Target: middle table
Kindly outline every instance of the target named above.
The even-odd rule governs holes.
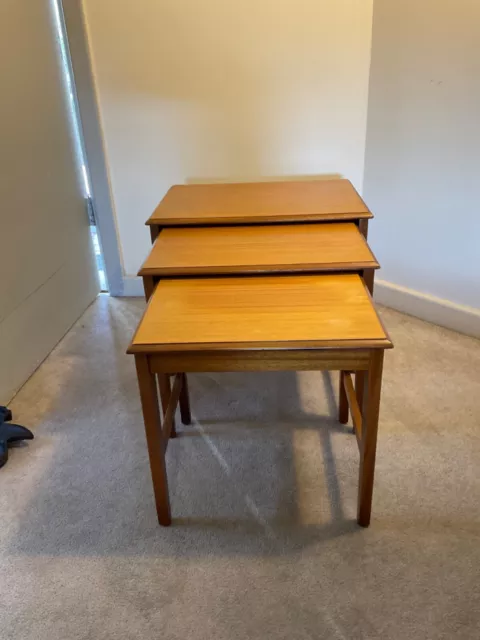
[[[156,281],[163,277],[182,276],[244,274],[270,274],[306,272],[356,272],[362,274],[370,291],[373,286],[373,273],[380,266],[355,223],[322,223],[233,227],[166,228],[161,231],[148,257],[139,273],[143,277],[147,299],[151,295]]]

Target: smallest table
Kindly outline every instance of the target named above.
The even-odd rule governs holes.
[[[185,372],[274,371],[338,370],[345,372],[343,393],[349,404],[360,452],[360,464],[357,520],[360,525],[368,526],[370,522],[384,350],[393,346],[377,314],[365,283],[357,274],[325,275],[316,274],[161,280],[156,287],[128,351],[135,356],[159,524],[170,525],[171,516],[165,460],[165,453],[172,430],[174,411],[179,400],[183,422],[191,421]],[[176,371],[173,389],[162,392],[163,424],[158,399],[156,376]],[[356,394],[351,376],[352,372],[366,372],[366,384]]]

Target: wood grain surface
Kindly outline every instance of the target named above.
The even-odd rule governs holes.
[[[184,185],[175,185],[167,193],[146,224],[167,226],[172,225],[213,224],[236,224],[247,223],[358,219],[371,218],[372,215],[350,181],[344,179],[311,181]]]
[[[350,348],[390,347],[391,343],[380,322],[370,297],[361,278],[355,274],[329,275],[266,276],[161,280],[152,296],[129,349],[130,353],[180,349],[273,348],[335,347]]]
[[[155,275],[159,276],[242,273],[271,273],[301,271],[320,271],[373,269],[380,267],[355,223],[342,223],[229,227],[169,228],[162,230],[140,272],[140,276]]]

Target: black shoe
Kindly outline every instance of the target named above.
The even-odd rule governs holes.
[[[33,433],[24,427],[14,424],[4,422],[0,422],[0,468],[4,466],[8,459],[8,444],[24,440],[30,440],[34,439]]]
[[[13,417],[12,414],[11,410],[4,406],[0,406],[0,423],[3,422],[7,422],[11,421]]]

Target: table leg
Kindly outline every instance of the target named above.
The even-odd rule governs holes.
[[[367,219],[360,219],[358,225],[361,233],[367,240],[368,234],[368,224],[369,220]]]
[[[159,225],[150,225],[150,232],[152,245],[154,243],[158,236],[160,231],[160,229]]]
[[[355,389],[357,401],[359,407],[362,414],[363,415],[365,381],[366,381],[366,371],[357,371],[355,374]]]
[[[145,297],[146,301],[148,302],[150,298],[154,291],[156,283],[154,277],[152,276],[143,276],[143,281]]]
[[[156,379],[155,375],[151,373],[147,356],[138,353],[135,358],[140,395],[145,427],[147,443],[157,512],[158,520],[161,525],[167,526],[171,525],[171,515],[165,459],[161,420],[158,399]]]
[[[344,372],[340,371],[339,396],[339,415],[338,420],[343,424],[347,424],[349,419],[349,406],[344,384]]]
[[[371,295],[373,295],[374,285],[375,270],[373,269],[365,269],[363,272],[363,280]]]
[[[165,415],[168,406],[171,394],[171,390],[170,377],[168,374],[159,373],[157,374],[161,400],[163,416],[165,419]],[[175,420],[176,419],[172,418],[172,427],[170,437],[175,439],[176,435]]]
[[[372,350],[370,363],[366,378],[366,396],[363,403],[362,438],[360,450],[360,460],[357,519],[359,525],[367,527],[370,523],[373,491],[377,438],[381,390],[384,352],[382,349]]]
[[[181,419],[183,424],[188,425],[191,423],[191,414],[189,396],[187,377],[184,372],[182,375],[182,388],[179,400],[180,408]]]

